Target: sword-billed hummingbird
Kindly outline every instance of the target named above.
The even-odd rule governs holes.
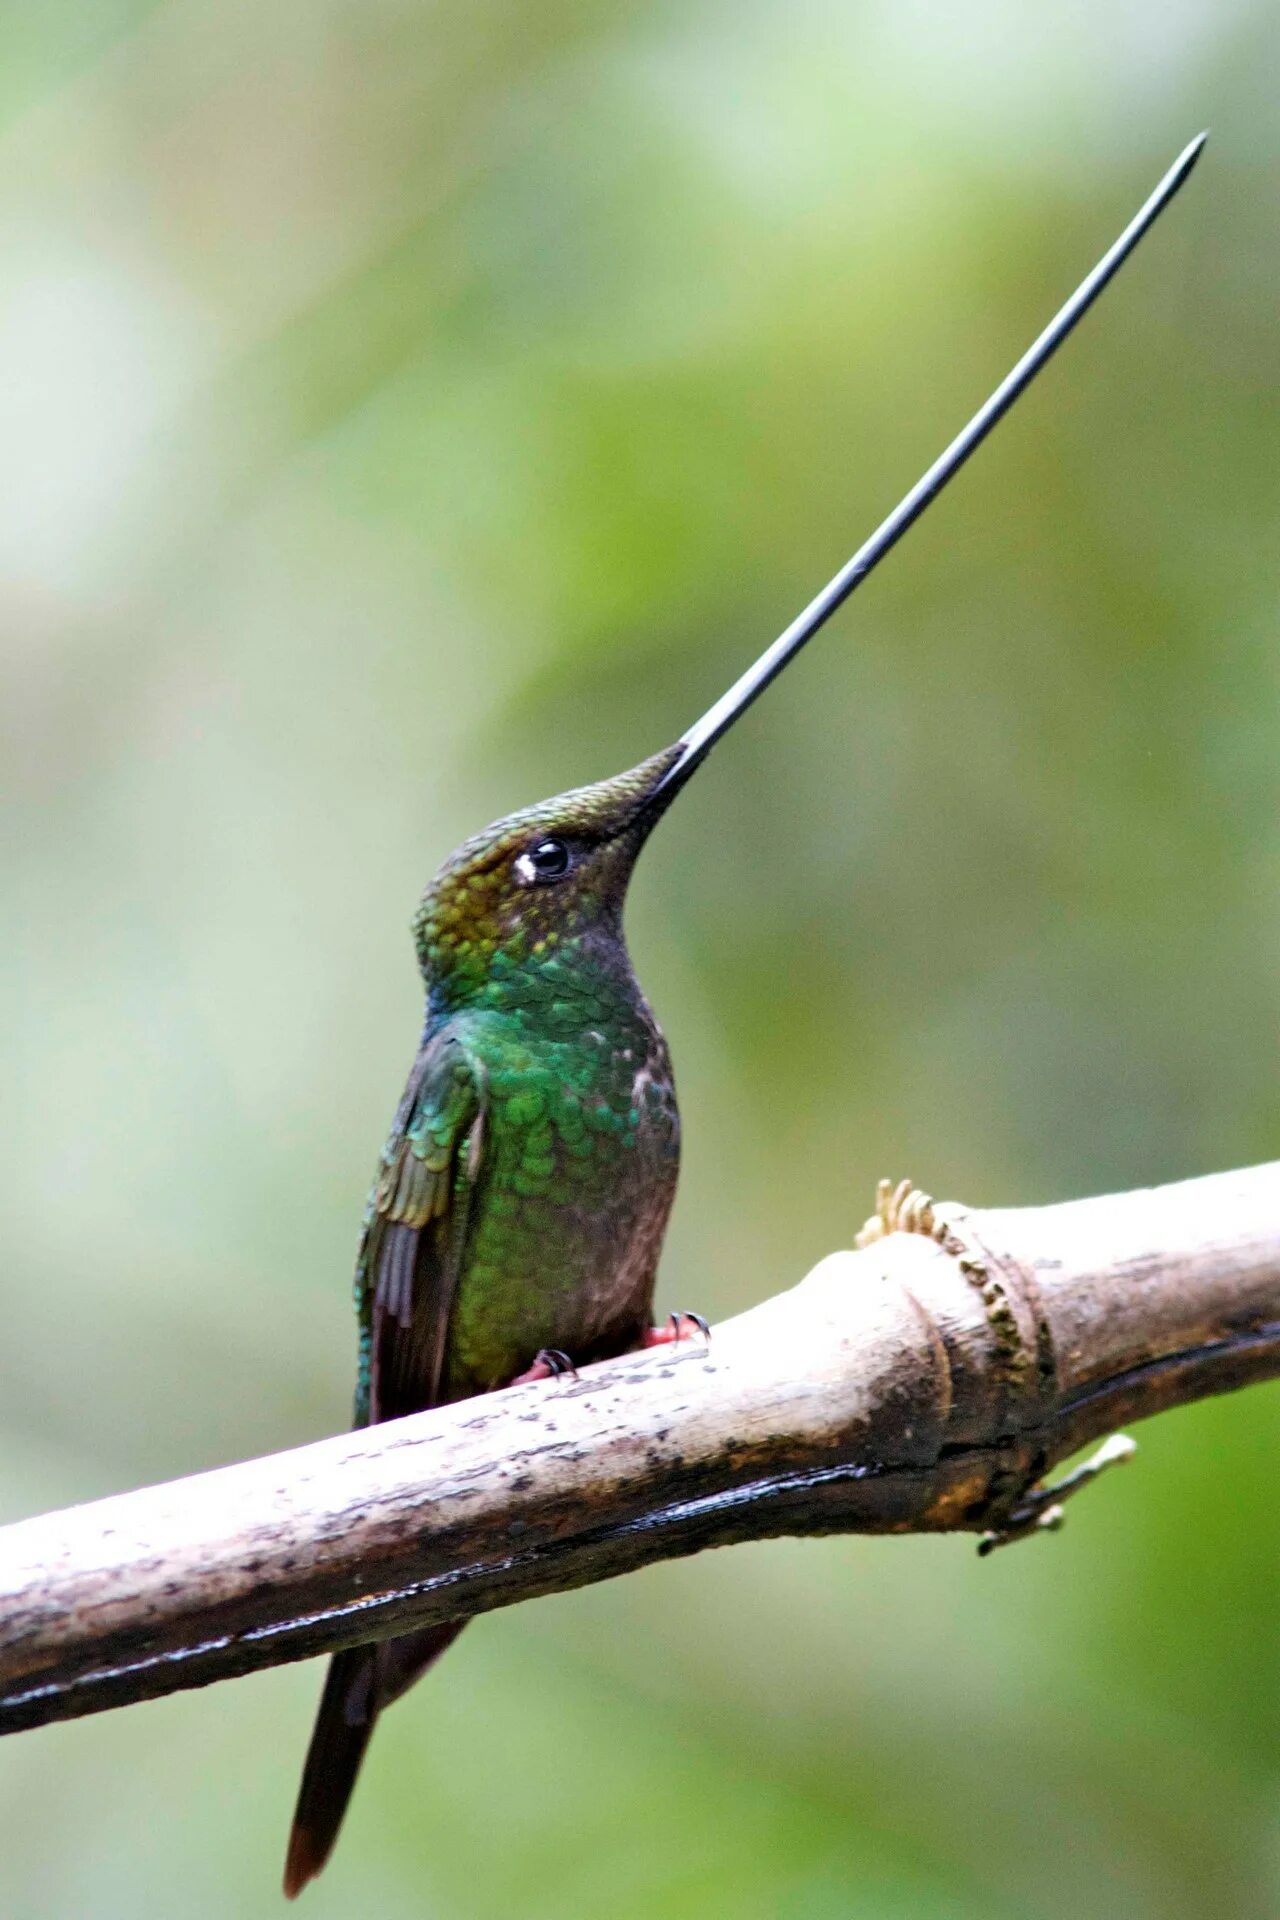
[[[1033,379],[1187,178],[1205,142],[1203,134],[1184,151],[1119,238],[972,420],[880,527],[783,634],[682,739],[628,772],[511,815],[461,845],[428,886],[413,925],[426,994],[425,1029],[369,1198],[354,1280],[360,1339],[355,1424],[368,1425],[702,1329],[698,1315],[675,1314],[663,1330],[650,1327],[656,1267],[677,1180],[679,1125],[668,1047],[634,975],[621,928],[626,886],[649,833],[713,745],[894,545]],[[337,1654],[331,1662],[303,1775],[285,1868],[284,1891],[294,1897],[328,1859],[376,1718],[451,1643],[465,1622],[452,1621]]]

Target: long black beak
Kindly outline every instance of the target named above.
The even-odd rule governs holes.
[[[723,735],[883,559],[955,475],[1038,374],[1096,300],[1189,176],[1209,136],[1203,132],[1186,147],[1118,238],[974,416],[893,511],[783,633],[679,741],[680,751],[650,794],[645,806],[659,804],[663,810]]]

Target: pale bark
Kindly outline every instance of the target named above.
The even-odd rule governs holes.
[[[1280,1373],[1280,1163],[1160,1188],[1042,1208],[984,1211],[885,1193],[883,1222],[895,1230],[826,1259],[801,1283],[698,1339],[593,1366],[577,1378],[541,1383],[0,1529],[0,1731],[12,1731],[166,1693],[418,1625],[609,1577],[666,1557],[779,1534],[967,1529],[1005,1539],[1056,1520],[1050,1498],[1029,1491],[1059,1460],[1124,1423]]]

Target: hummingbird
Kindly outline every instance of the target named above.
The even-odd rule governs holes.
[[[787,629],[681,739],[627,771],[509,815],[459,846],[428,885],[412,925],[426,1000],[423,1033],[368,1199],[354,1278],[359,1350],[354,1424],[366,1426],[515,1384],[553,1377],[595,1359],[710,1332],[696,1312],[674,1312],[661,1328],[651,1324],[657,1265],[677,1183],[680,1127],[669,1049],[633,971],[622,928],[628,882],[651,833],[711,749],[912,525],[1043,367],[1185,181],[1208,136],[1187,146],[1127,227],[978,412],[899,505]],[[378,1714],[405,1692],[456,1638],[465,1622],[457,1619],[335,1654],[328,1669],[288,1844],[283,1890],[294,1898],[329,1858]]]

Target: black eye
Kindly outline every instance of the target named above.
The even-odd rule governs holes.
[[[526,857],[535,875],[540,879],[555,879],[567,873],[570,863],[570,854],[567,846],[561,839],[550,837],[530,848]]]

